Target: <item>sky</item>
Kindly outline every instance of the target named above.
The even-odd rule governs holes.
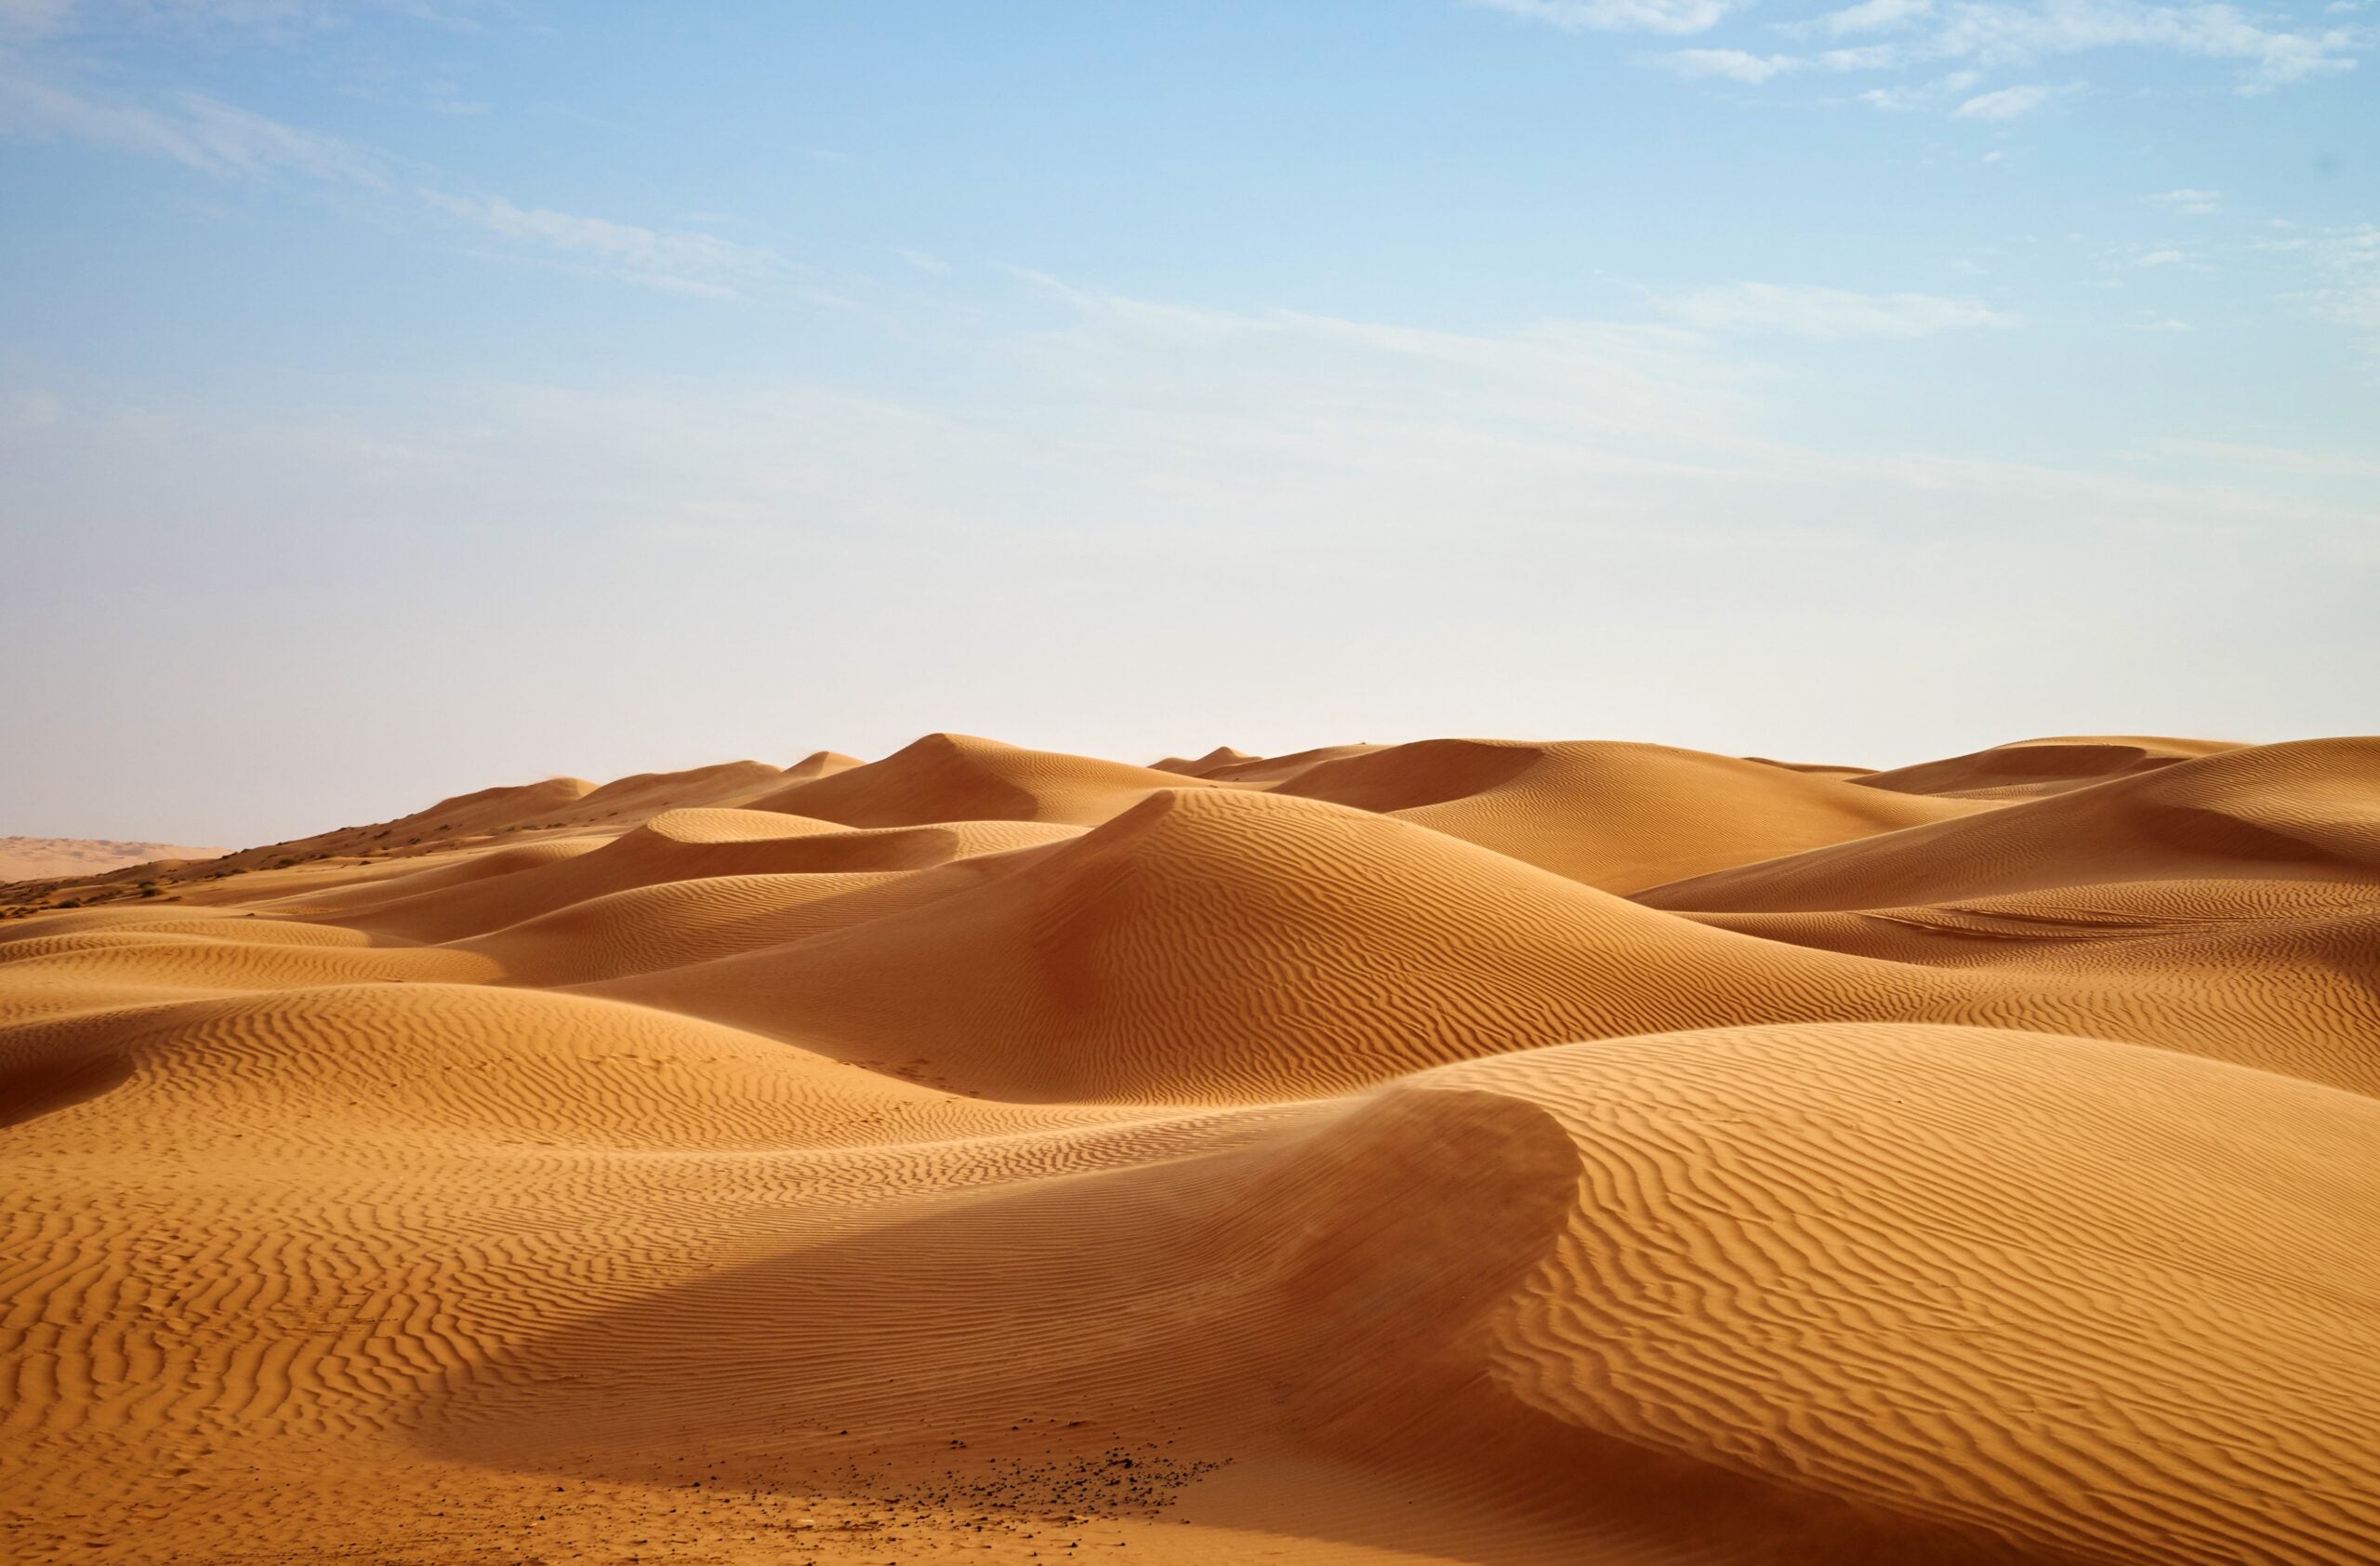
[[[2369,730],[2380,651],[2380,0],[2228,5],[2110,0],[1233,0],[621,6],[592,0],[0,0],[0,832],[244,845],[392,816],[477,787],[841,750],[873,758],[935,729],[1122,758],[1457,735],[1623,739],[1880,767],[2042,734],[2155,733],[2260,741]]]

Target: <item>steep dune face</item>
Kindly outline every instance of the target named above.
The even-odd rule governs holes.
[[[2033,741],[1880,777],[1630,745],[1436,741],[1137,767],[935,736],[873,764],[833,756],[462,797],[409,818],[437,840],[377,852],[379,827],[324,836],[324,856],[0,924],[0,1551],[13,1560],[688,1559],[747,1566],[923,1559],[1236,1560],[1701,1566],[2338,1563],[2380,1559],[2380,739],[2242,748],[2131,739]]]
[[[1901,797],[1884,800],[1831,776],[1668,747],[1617,743],[1432,740],[1319,763],[1278,785],[1276,790],[1395,815],[1605,890],[1628,892],[1701,872],[1969,814],[1987,806]]]

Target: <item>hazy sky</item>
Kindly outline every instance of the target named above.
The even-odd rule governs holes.
[[[526,0],[0,0],[0,832],[248,843],[400,813],[443,794],[562,771],[594,776],[831,747],[871,757],[936,727],[1122,757],[1457,734],[1654,739],[1714,750],[1886,765],[2033,734],[2125,731],[2265,739],[2371,729],[2380,652],[2380,6],[2360,0],[2230,7],[2114,0],[1486,0],[615,6]]]

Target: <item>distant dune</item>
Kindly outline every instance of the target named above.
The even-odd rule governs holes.
[[[1127,763],[936,734],[870,763],[841,755],[482,790],[396,819],[225,855],[145,843],[68,844],[168,865],[12,892],[0,938],[0,1555],[30,1562],[1161,1560],[1660,1566],[2362,1565],[2380,1550],[2380,738],[2258,745],[2122,736],[2033,739],[1885,772],[1610,742],[1456,738]]]
[[[210,860],[227,852],[223,848],[182,845],[151,842],[22,837],[0,837],[0,883],[89,876],[158,860]]]

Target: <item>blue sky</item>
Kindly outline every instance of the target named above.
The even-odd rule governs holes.
[[[826,746],[873,755],[935,727],[1124,756],[1463,733],[1622,737],[1879,764],[2044,732],[2173,732],[2260,739],[2370,728],[2369,670],[2380,665],[2380,115],[2372,0],[2242,7],[2104,0],[1504,0],[1414,3],[627,6],[300,0],[0,0],[0,832],[256,842],[407,809],[439,794],[562,770],[593,776]]]

